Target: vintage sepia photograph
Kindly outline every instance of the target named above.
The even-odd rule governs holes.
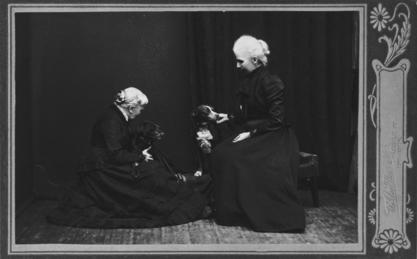
[[[412,168],[411,155],[412,139],[403,128],[407,129],[406,80],[410,65],[408,60],[398,58],[407,48],[411,32],[409,24],[410,9],[407,4],[385,5],[374,3],[284,3],[205,3],[158,4],[142,3],[47,4],[13,3],[8,4],[8,116],[7,225],[8,255],[174,255],[305,255],[336,254],[366,256],[367,246],[371,245],[384,256],[411,249],[405,226],[414,223],[414,212],[408,200],[415,197],[404,189],[406,171]],[[397,49],[368,63],[369,47],[381,43],[368,41],[368,30],[383,31],[394,18],[402,19],[396,30]],[[398,188],[386,192],[390,183]],[[388,222],[403,220],[393,227]],[[391,142],[402,139],[397,146]]]

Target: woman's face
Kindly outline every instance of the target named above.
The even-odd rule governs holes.
[[[249,53],[245,52],[238,53],[240,52],[235,52],[236,62],[236,67],[240,70],[242,70],[248,73],[253,71],[254,70],[258,67],[254,62],[254,59],[250,57]]]
[[[131,107],[127,110],[129,110],[129,118],[132,119],[133,119],[139,115],[144,108],[144,106],[140,105],[136,105],[138,106]]]

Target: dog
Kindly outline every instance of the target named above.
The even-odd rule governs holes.
[[[205,154],[211,153],[212,144],[211,142],[214,138],[210,129],[210,124],[214,124],[219,118],[219,114],[214,111],[214,108],[208,105],[199,105],[192,113],[191,115],[193,119],[196,130],[196,139],[201,151]]]
[[[132,150],[140,152],[144,150],[149,149],[156,141],[161,140],[165,133],[161,129],[159,125],[153,122],[149,121],[144,121],[140,123],[134,123],[129,125],[128,132],[130,142]]]
[[[187,180],[183,172],[177,168],[169,161],[165,155],[153,146],[155,142],[161,140],[165,133],[161,129],[159,125],[151,121],[144,121],[140,123],[134,123],[130,125],[129,124],[128,133],[131,145],[131,149],[135,152],[141,153],[152,158],[151,161],[155,158],[158,162],[162,163],[167,170],[173,175],[177,178],[177,183],[183,183]],[[139,177],[139,172],[134,172],[134,177]],[[138,163],[133,164],[135,167],[141,165]],[[152,148],[151,154],[147,152]]]
[[[216,123],[223,118],[216,112],[212,106],[206,105],[200,105],[192,111],[191,116],[192,117],[195,130],[196,138],[195,137],[199,151],[198,160],[198,168],[196,172],[195,171],[195,176],[201,176],[204,172],[208,171],[207,166],[206,156],[210,154],[214,145],[217,141],[217,130]]]

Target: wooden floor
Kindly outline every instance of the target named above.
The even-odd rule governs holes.
[[[301,234],[266,233],[257,233],[241,227],[231,227],[219,226],[211,220],[202,220],[177,226],[148,229],[92,229],[64,227],[48,224],[45,220],[45,214],[57,204],[52,201],[37,201],[32,204],[16,218],[16,244],[47,244],[54,243],[77,244],[259,244],[290,244],[303,243],[312,244],[335,243],[357,243],[357,208],[356,197],[352,194],[323,191],[319,192],[321,205],[318,209],[311,207],[311,198],[308,192],[300,191],[300,195],[305,206],[307,225],[305,233]]]

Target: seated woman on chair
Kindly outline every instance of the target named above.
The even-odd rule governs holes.
[[[138,150],[137,135],[138,127],[129,125],[130,121],[139,115],[148,102],[148,98],[138,89],[131,87],[120,91],[117,95],[113,104],[108,107],[94,125],[91,137],[91,150],[79,170],[79,181],[76,187],[68,191],[60,205],[47,216],[48,221],[52,223],[77,227],[108,228],[142,228],[181,224],[200,219],[203,215],[207,199],[199,190],[184,180],[184,176],[172,172],[172,168],[165,162],[160,162],[152,156],[150,147],[142,146],[143,150]]]
[[[238,126],[236,133],[230,138],[226,139],[215,147],[212,154],[211,161],[214,192],[214,208],[216,223],[223,225],[237,225],[246,226],[256,231],[263,232],[303,232],[305,227],[305,217],[304,210],[297,197],[296,180],[299,152],[297,139],[292,129],[285,123],[284,104],[284,83],[277,77],[270,74],[267,68],[269,49],[266,43],[251,36],[243,35],[234,44],[233,49],[237,62],[237,66],[243,73],[241,85],[238,91],[238,105],[234,120]],[[226,114],[221,114],[222,118],[218,123],[228,120]]]

